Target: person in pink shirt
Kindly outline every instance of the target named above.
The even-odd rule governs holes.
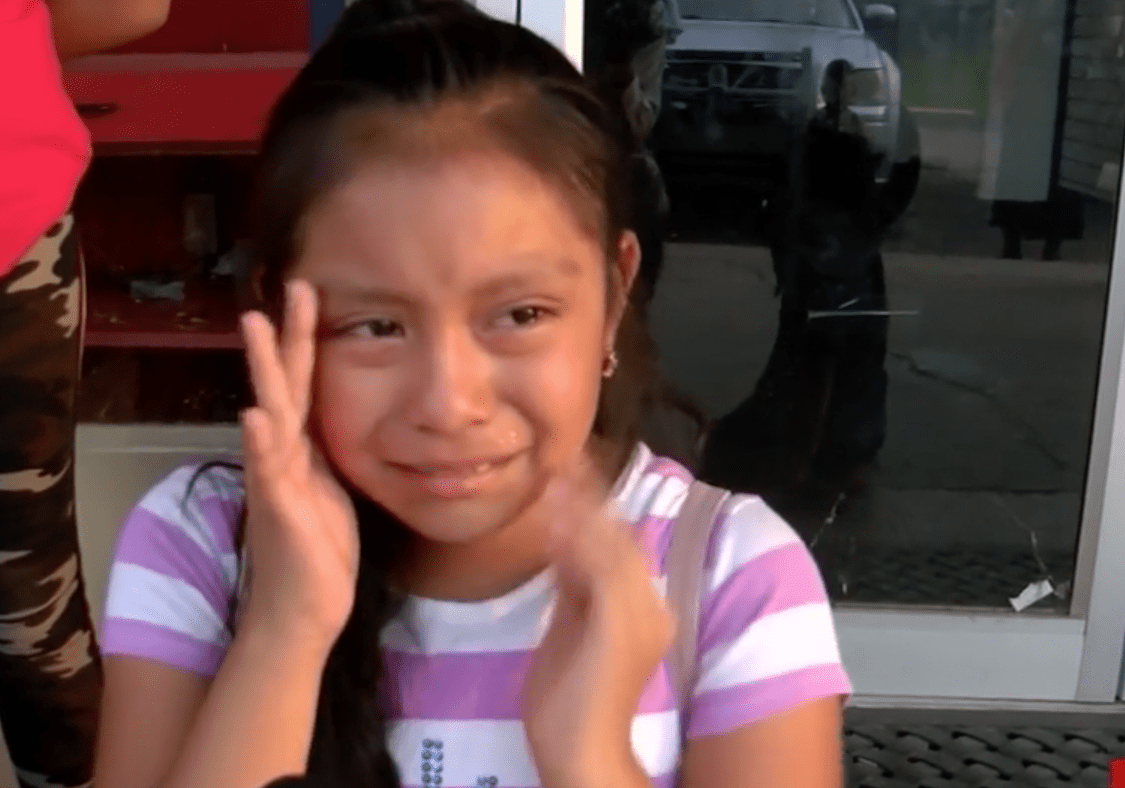
[[[165,0],[0,0],[0,552],[0,718],[18,780],[23,788],[84,786],[91,783],[102,675],[82,578],[74,510],[74,429],[83,306],[81,267],[70,203],[90,158],[90,139],[61,83],[60,60],[113,47],[157,29],[168,14]]]

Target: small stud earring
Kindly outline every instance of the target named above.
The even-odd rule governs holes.
[[[611,349],[608,353],[603,361],[602,370],[602,376],[607,379],[613,377],[617,370],[619,365],[619,360],[615,350]]]

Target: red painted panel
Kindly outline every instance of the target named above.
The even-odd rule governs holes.
[[[237,326],[238,308],[235,292],[230,285],[211,285],[201,282],[190,282],[183,302],[136,302],[125,293],[91,288],[88,293],[85,345],[91,347],[190,349],[241,349],[243,345]]]
[[[209,194],[216,210],[213,253],[225,254],[237,240],[246,237],[245,214],[255,160],[252,156],[132,156],[96,157],[75,198],[74,209],[87,268],[87,308],[86,345],[97,347],[197,348],[238,348],[237,316],[247,297],[232,278],[208,276],[214,257],[196,258],[185,245],[186,195]],[[183,300],[134,300],[130,284],[138,280],[184,283]]]
[[[212,53],[268,51],[303,51],[308,49],[308,0],[184,0],[171,0],[168,22],[158,32],[117,51],[154,53],[181,52],[199,52]]]
[[[241,55],[107,55],[77,61],[64,73],[64,84],[76,105],[103,105],[104,113],[86,118],[95,146],[127,145],[137,149],[169,143],[204,143],[204,149],[252,150],[260,136],[266,116],[281,91],[287,86],[306,57],[303,53],[262,53]]]

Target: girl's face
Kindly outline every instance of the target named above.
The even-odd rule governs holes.
[[[600,244],[583,229],[561,195],[532,170],[506,156],[481,154],[439,161],[371,164],[319,202],[305,219],[301,256],[292,275],[309,280],[319,290],[321,334],[314,386],[313,424],[332,463],[358,490],[384,506],[419,535],[440,543],[464,543],[499,530],[537,500],[547,481],[580,455],[588,441],[598,398],[602,370],[638,260],[635,238],[627,233],[611,275],[618,284],[608,304],[605,254]]]

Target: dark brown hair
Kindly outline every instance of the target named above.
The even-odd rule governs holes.
[[[624,160],[631,140],[622,113],[601,103],[581,74],[555,47],[524,28],[494,20],[459,0],[359,0],[346,10],[334,31],[277,102],[264,137],[256,218],[257,289],[267,311],[277,317],[283,281],[300,252],[303,219],[316,201],[342,182],[373,149],[391,149],[412,136],[412,145],[443,151],[466,140],[505,152],[533,168],[566,197],[580,223],[602,240],[608,261],[616,253],[621,232],[634,226]],[[355,607],[328,660],[322,684],[308,774],[320,784],[351,788],[386,788],[400,784],[386,744],[386,709],[381,706],[382,663],[379,634],[400,607],[384,580],[405,547],[406,529],[375,502],[353,493],[360,524],[361,557]],[[640,324],[628,310],[618,334],[619,371],[602,389],[593,431],[614,449],[617,470],[636,443],[643,409],[654,400],[656,372],[652,345]],[[471,125],[473,134],[461,134],[441,126],[451,118]]]

